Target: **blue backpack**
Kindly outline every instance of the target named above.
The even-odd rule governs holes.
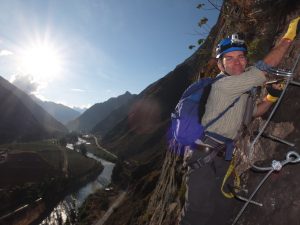
[[[236,98],[227,108],[205,126],[201,125],[201,116],[198,109],[205,107],[208,95],[207,90],[210,91],[210,86],[215,82],[225,76],[220,75],[215,78],[204,78],[194,83],[187,88],[183,94],[176,107],[174,112],[171,115],[171,138],[177,142],[177,146],[179,144],[180,148],[184,146],[193,145],[196,140],[204,137],[206,129],[213,124],[219,119],[238,101],[240,97]],[[221,139],[222,141],[229,142],[226,138],[216,134],[218,139]]]

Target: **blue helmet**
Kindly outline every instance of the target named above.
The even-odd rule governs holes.
[[[216,49],[216,57],[217,59],[221,57],[223,54],[234,51],[240,51],[247,52],[247,47],[245,43],[243,34],[239,33],[236,33],[220,41]]]

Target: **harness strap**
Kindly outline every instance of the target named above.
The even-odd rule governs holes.
[[[240,178],[237,174],[235,170],[235,165],[236,157],[234,156],[232,160],[224,177],[223,180],[222,184],[221,189],[222,194],[227,198],[233,198],[234,196],[234,194],[230,192],[225,192],[224,190],[224,186],[226,182],[232,173],[234,173],[235,177],[234,178],[234,187],[239,189],[240,187]]]
[[[234,147],[234,143],[232,139],[228,138],[213,132],[205,131],[206,135],[210,136],[224,143],[226,147],[225,160],[231,160],[232,158]]]
[[[193,169],[198,169],[203,167],[214,159],[214,158],[218,153],[221,150],[217,148],[211,148],[212,150],[207,156],[198,158],[197,160],[187,164],[187,165]]]

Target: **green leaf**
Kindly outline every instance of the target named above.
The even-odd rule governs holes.
[[[196,8],[200,9],[204,7],[206,5],[204,3],[200,3]]]
[[[201,27],[201,26],[206,24],[208,21],[209,20],[205,17],[203,17],[203,19],[202,17],[198,23],[198,26]]]
[[[199,39],[198,42],[199,45],[202,45],[204,43],[205,39]]]

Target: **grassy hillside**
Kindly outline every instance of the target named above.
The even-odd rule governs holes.
[[[67,179],[62,171],[64,161],[62,148],[57,144],[55,140],[47,140],[36,142],[0,145],[0,149],[8,152],[6,160],[0,162],[0,200],[2,203],[0,207],[0,216],[21,205],[30,203],[40,197],[45,200],[56,201],[65,193],[83,183],[91,176],[99,174],[102,169],[102,165],[94,160],[83,156],[75,151],[70,150],[66,150],[66,156],[68,163],[68,175]]]

